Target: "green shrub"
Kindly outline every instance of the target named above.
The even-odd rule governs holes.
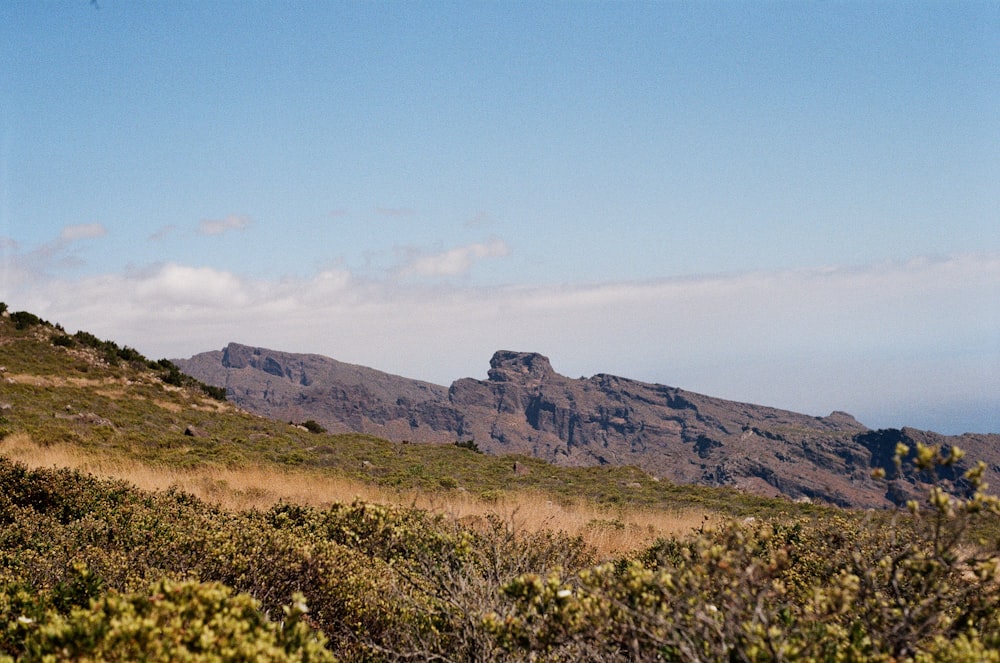
[[[305,622],[307,611],[301,596],[284,608],[282,624],[271,623],[262,614],[258,603],[246,594],[233,594],[230,589],[217,583],[177,582],[162,580],[153,584],[147,591],[124,594],[110,592],[85,607],[76,607],[67,614],[52,613],[27,636],[22,660],[28,662],[58,659],[80,661],[145,661],[166,663],[176,661],[333,661],[333,657],[323,646],[322,636],[314,633]]]
[[[508,611],[491,613],[485,620],[505,651],[515,656],[529,653],[553,661],[873,661],[954,661],[997,660],[1000,637],[1000,555],[995,544],[972,546],[966,537],[971,525],[984,514],[998,514],[998,500],[981,492],[982,464],[964,475],[974,492],[967,500],[951,496],[935,484],[923,505],[911,501],[906,512],[887,522],[877,514],[850,524],[845,518],[789,525],[737,524],[657,546],[635,560],[604,564],[572,575],[559,572],[525,574],[504,586],[504,592],[513,602]],[[916,466],[933,476],[938,468],[951,465],[961,456],[957,449],[944,456],[937,448],[917,446]],[[901,447],[897,460],[909,451]]]
[[[37,316],[27,311],[18,311],[10,314],[10,320],[15,323],[15,328],[19,330],[25,330],[38,325],[45,324],[44,321]]]
[[[659,542],[634,558],[600,561],[581,541],[554,532],[520,532],[515,515],[489,517],[471,530],[418,509],[357,503],[321,509],[283,503],[265,512],[228,513],[178,491],[151,494],[70,471],[33,470],[0,458],[0,625],[0,655],[36,661],[47,655],[88,661],[109,657],[211,657],[187,625],[219,618],[217,645],[238,647],[278,647],[283,636],[264,617],[278,618],[300,593],[311,608],[300,620],[323,632],[329,651],[345,660],[562,661],[887,661],[989,661],[1000,652],[1000,563],[996,543],[971,539],[977,521],[996,517],[998,501],[982,493],[982,465],[965,474],[973,494],[960,499],[933,488],[926,501],[897,514],[839,512],[810,519],[738,522]],[[949,464],[958,455],[918,446],[914,462],[923,469]],[[168,650],[155,649],[147,634],[176,627]],[[305,630],[298,642],[319,643]]]
[[[223,387],[217,387],[202,383],[198,383],[199,388],[207,395],[217,401],[227,401],[227,396],[226,389]]]
[[[82,345],[98,349],[105,347],[105,341],[103,341],[94,335],[83,330],[79,330],[74,334],[74,338]]]
[[[118,358],[128,362],[135,362],[146,363],[146,358],[135,349],[128,346],[123,346],[115,351],[118,357]]]
[[[523,489],[544,490],[555,496],[580,496],[671,509],[697,506],[738,520],[665,540],[624,559],[600,559],[578,539],[553,532],[522,532],[514,514],[488,516],[467,528],[423,510],[361,503],[316,508],[283,504],[263,512],[227,512],[174,489],[153,494],[70,470],[33,470],[0,458],[0,660],[206,659],[281,656],[352,661],[661,661],[766,662],[791,661],[1000,662],[1000,508],[982,484],[982,465],[958,477],[955,461],[961,452],[922,447],[897,449],[897,483],[910,485],[917,472],[934,486],[924,500],[911,500],[900,512],[855,512],[760,499],[736,491],[658,484],[630,468],[555,468],[533,459],[516,458],[533,472],[512,477],[509,459],[466,453],[475,444],[397,445],[363,435],[331,436],[315,447],[307,434],[274,422],[201,407],[196,382],[167,360],[146,361],[136,352],[79,331],[72,341],[119,365],[114,370],[53,350],[51,342],[30,333],[12,334],[3,359],[13,372],[66,377],[89,367],[91,378],[115,377],[115,396],[87,387],[6,383],[1,434],[21,432],[42,443],[70,442],[165,464],[320,463],[398,486],[465,487],[500,506],[502,496]],[[97,425],[63,414],[67,409],[112,420],[113,426]],[[591,523],[593,528],[613,530],[622,524],[612,513]],[[211,648],[193,625],[200,620],[214,629]],[[184,424],[207,431],[207,438],[183,438]],[[303,596],[311,610],[293,616]],[[152,376],[186,390],[165,389]]]
[[[64,334],[58,334],[53,336],[51,340],[52,344],[58,347],[73,347],[75,343],[72,337]]]
[[[97,350],[108,364],[114,366],[122,360],[130,364],[140,364],[149,365],[149,361],[137,350],[128,346],[119,347],[115,342],[108,340],[102,340],[88,332],[81,330],[75,333],[73,337],[79,344]]]
[[[306,421],[301,425],[304,427],[310,432],[316,434],[321,434],[327,432],[325,428],[320,424],[314,420],[311,419]]]
[[[482,453],[478,446],[473,439],[465,441],[457,441],[453,444],[457,447],[465,449],[470,450],[476,453]]]

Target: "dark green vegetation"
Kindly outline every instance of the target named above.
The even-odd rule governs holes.
[[[12,318],[0,318],[0,363],[6,368],[0,398],[2,435],[20,434],[165,465],[272,463],[340,472],[388,485],[444,490],[458,485],[478,494],[527,489],[568,497],[669,508],[698,504],[732,516],[732,524],[659,543],[623,558],[600,559],[579,540],[555,533],[521,531],[512,519],[495,517],[469,528],[420,510],[359,503],[316,508],[284,503],[264,511],[224,511],[178,491],[151,493],[68,470],[31,470],[0,457],[0,660],[135,660],[748,661],[1000,661],[1000,601],[995,499],[981,493],[980,468],[967,475],[965,496],[951,496],[938,486],[902,513],[862,513],[746,497],[735,492],[672,486],[628,469],[557,469],[523,457],[515,461],[529,472],[513,473],[515,459],[491,457],[462,446],[396,445],[368,437],[327,435],[243,414],[191,386],[175,387],[161,364],[137,356],[112,360],[94,345],[58,341],[64,332],[39,320],[19,329]],[[956,454],[923,447],[896,451],[930,476],[954,463]]]

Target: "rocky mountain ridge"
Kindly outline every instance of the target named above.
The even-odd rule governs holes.
[[[332,432],[363,432],[401,442],[458,442],[472,440],[486,453],[531,455],[559,465],[636,465],[652,475],[676,482],[734,487],[761,495],[821,500],[844,506],[885,506],[903,500],[921,489],[919,477],[912,473],[889,486],[871,479],[873,468],[890,469],[897,442],[957,445],[987,463],[994,486],[1000,475],[1000,435],[945,436],[913,429],[872,431],[842,411],[820,418],[763,406],[718,399],[677,388],[604,374],[576,379],[557,374],[546,356],[530,352],[498,351],[492,357],[486,381],[463,377],[446,387],[341,362],[319,355],[289,353],[231,343],[225,349],[174,361],[188,375],[226,390],[229,399],[245,409],[274,419],[301,422],[312,418]]]

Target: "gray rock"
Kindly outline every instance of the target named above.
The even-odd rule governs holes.
[[[448,388],[330,359],[322,356],[287,353],[232,343],[222,350],[173,361],[183,371],[207,383],[226,388],[232,402],[252,412],[283,421],[315,420],[331,432],[362,432],[398,441],[449,443],[472,439],[484,453],[530,455],[561,466],[636,465],[650,474],[673,482],[728,486],[763,495],[819,500],[847,506],[887,506],[921,490],[920,478],[911,473],[889,487],[870,478],[874,467],[893,471],[892,458],[897,442],[957,445],[988,464],[987,480],[996,486],[1000,480],[1000,435],[943,436],[914,430],[872,431],[842,411],[820,418],[759,405],[729,401],[661,385],[604,374],[572,380],[555,372],[548,358],[538,353],[501,350],[492,356],[487,380],[460,378]],[[950,480],[960,483],[966,464],[959,464]]]

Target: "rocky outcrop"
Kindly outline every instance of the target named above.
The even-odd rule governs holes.
[[[221,351],[203,353],[175,363],[181,370],[211,385],[225,388],[229,400],[252,412],[274,419],[298,422],[314,419],[330,432],[361,432],[393,439],[412,439],[416,441],[449,441],[455,436],[450,432],[457,425],[451,408],[441,408],[447,401],[447,389],[433,384],[392,375],[365,367],[344,363],[319,355],[289,353],[231,343]]]
[[[1000,435],[947,437],[915,430],[871,431],[843,411],[816,417],[762,406],[723,400],[675,388],[603,374],[573,380],[555,372],[546,356],[530,352],[497,351],[491,359],[487,380],[459,379],[447,388],[313,355],[285,353],[232,343],[223,350],[174,361],[185,372],[209,384],[226,388],[230,400],[253,412],[286,421],[316,420],[331,432],[359,431],[399,441],[450,442],[474,440],[481,450],[493,454],[516,453],[538,457],[559,465],[634,465],[673,482],[731,486],[759,494],[819,500],[847,506],[885,506],[919,491],[920,477],[910,473],[890,487],[870,479],[874,467],[891,471],[896,442],[957,445],[990,464],[989,474],[1000,476]],[[960,488],[960,474],[948,477]]]

